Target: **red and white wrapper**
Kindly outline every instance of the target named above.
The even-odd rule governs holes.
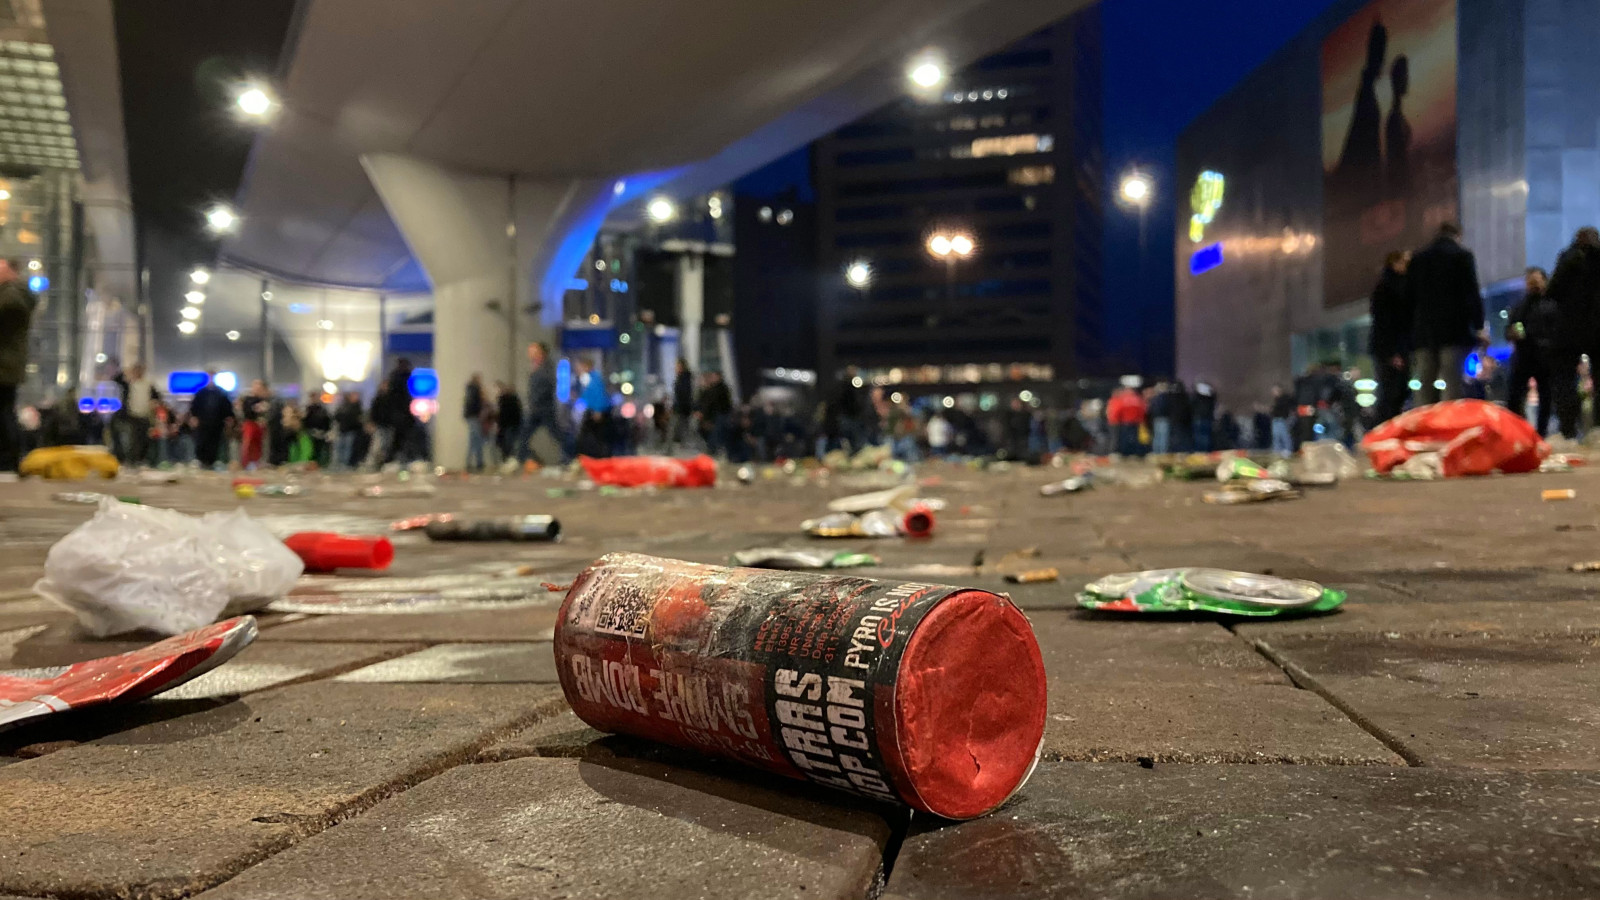
[[[1046,683],[1040,652],[1028,621],[1007,597],[980,590],[852,577],[711,566],[624,553],[605,556],[578,576],[562,605],[555,633],[556,662],[566,698],[580,718],[599,730],[630,734],[761,767],[773,772],[956,819],[979,816],[999,806],[1023,784],[1037,762],[1046,715]]]
[[[38,669],[0,671],[0,730],[62,711],[111,702],[131,702],[161,693],[202,675],[235,656],[255,639],[257,632],[256,620],[249,615],[218,622],[126,653],[58,667]]]

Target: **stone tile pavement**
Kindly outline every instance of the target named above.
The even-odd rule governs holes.
[[[796,487],[783,477],[701,491],[549,496],[546,478],[443,480],[434,499],[357,499],[350,480],[310,478],[305,496],[250,500],[249,512],[282,532],[315,527],[372,530],[418,512],[555,513],[568,537],[557,545],[432,544],[418,534],[397,535],[397,565],[379,578],[308,577],[297,599],[380,593],[429,599],[435,612],[326,615],[267,613],[253,648],[173,696],[0,731],[0,894],[31,898],[868,897],[1591,897],[1600,894],[1600,575],[1568,572],[1571,563],[1600,558],[1600,472],[1411,484],[1352,482],[1290,502],[1223,508],[1202,504],[1203,484],[1167,484],[1040,499],[1035,488],[1059,471],[984,472],[932,464],[924,492],[949,502],[933,540],[843,543],[881,553],[883,577],[955,582],[1010,592],[1030,616],[1044,652],[1051,696],[1043,763],[1018,798],[984,819],[953,824],[880,807],[588,728],[560,700],[549,642],[559,597],[538,583],[562,583],[598,554],[620,548],[717,563],[751,545],[806,543],[793,527],[833,497],[875,487],[870,476],[842,475]],[[1314,618],[1233,623],[1199,616],[1153,622],[1076,611],[1071,595],[1085,582],[1110,571],[1185,564],[1223,566],[1319,580],[1351,591],[1344,611]],[[29,590],[52,542],[93,512],[50,500],[52,492],[96,487],[26,483],[0,487],[0,669],[56,665],[135,647],[139,636],[96,642]],[[114,491],[192,513],[235,506],[225,478],[200,475],[178,485],[118,485]],[[1000,575],[1017,565],[1058,567],[1058,583],[1007,586]],[[1540,489],[1571,486],[1577,501],[1542,503]]]

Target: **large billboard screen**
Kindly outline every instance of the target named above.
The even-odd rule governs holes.
[[[1456,152],[1457,30],[1455,0],[1373,0],[1326,37],[1321,51],[1325,306],[1335,306],[1367,296],[1388,251],[1422,246],[1440,223],[1458,219]]]

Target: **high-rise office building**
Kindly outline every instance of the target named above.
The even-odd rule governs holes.
[[[1092,371],[1100,305],[1100,40],[1098,11],[1092,9],[1065,19],[955,73],[930,97],[907,97],[821,139],[813,147],[820,271],[817,347],[819,373],[825,381],[847,365],[858,365],[879,385],[905,385],[913,393],[995,382],[1046,382]]]

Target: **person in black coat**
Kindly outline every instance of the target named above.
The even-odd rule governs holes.
[[[1444,380],[1443,399],[1459,399],[1465,394],[1463,381],[1466,357],[1472,349],[1484,342],[1484,313],[1474,254],[1460,243],[1461,232],[1458,225],[1448,222],[1440,226],[1436,240],[1414,254],[1406,270],[1405,293],[1413,314],[1413,377],[1421,382],[1415,396],[1418,406],[1438,402],[1442,395],[1435,381]]]
[[[694,412],[694,401],[695,387],[693,374],[684,359],[680,358],[676,361],[676,369],[673,389],[671,411],[671,444],[681,445],[687,442]]]
[[[1600,232],[1591,226],[1577,231],[1571,245],[1561,253],[1546,291],[1556,308],[1556,333],[1549,362],[1553,382],[1555,414],[1560,418],[1563,434],[1576,433],[1581,415],[1581,400],[1577,392],[1576,375],[1581,355],[1588,354],[1591,360],[1600,359]],[[1541,406],[1545,405],[1544,386],[1540,384]]]
[[[1412,332],[1414,316],[1406,289],[1406,274],[1411,255],[1403,250],[1389,253],[1382,274],[1370,297],[1370,317],[1369,348],[1378,385],[1377,396],[1373,411],[1374,421],[1380,423],[1391,419],[1402,411],[1408,394],[1411,371],[1409,357],[1412,351]]]

